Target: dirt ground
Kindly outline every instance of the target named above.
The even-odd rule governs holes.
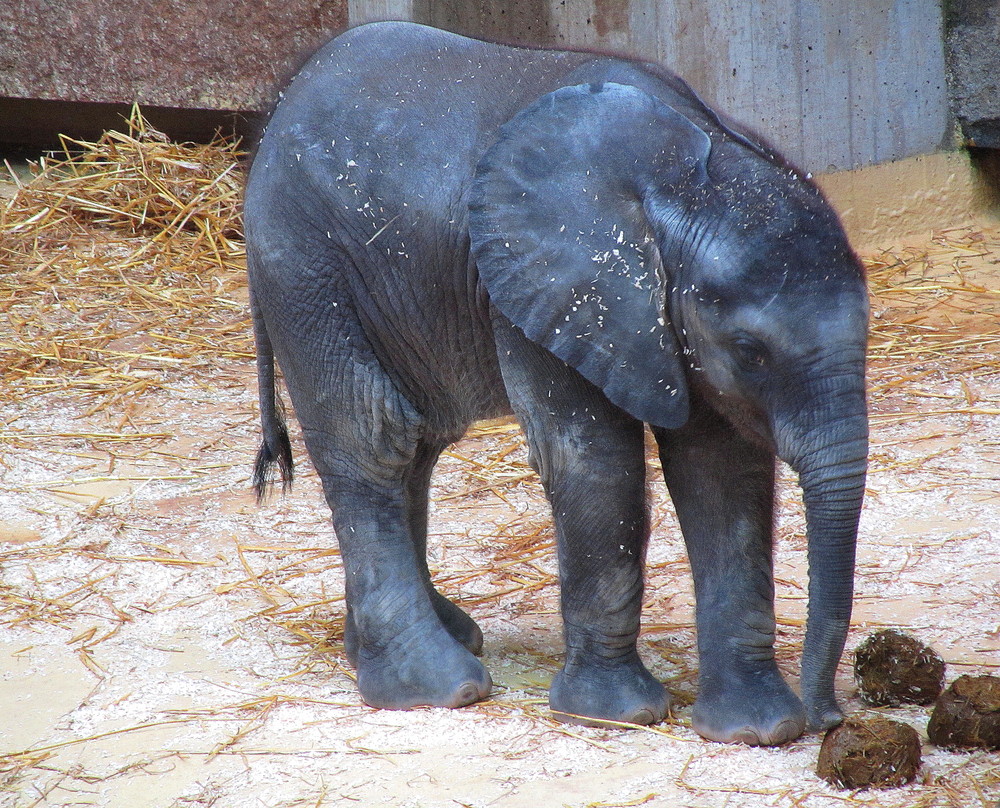
[[[40,360],[4,380],[0,443],[0,806],[288,807],[336,806],[573,806],[644,806],[826,808],[994,807],[1000,795],[1000,754],[935,750],[926,740],[927,707],[877,710],[917,728],[925,744],[918,782],[896,790],[851,792],[835,789],[814,774],[821,737],[811,734],[783,748],[757,749],[704,742],[689,727],[697,669],[689,569],[654,456],[649,460],[654,518],[641,651],[674,696],[674,719],[655,728],[589,729],[556,724],[547,716],[546,689],[561,656],[550,517],[514,424],[493,422],[475,431],[441,460],[433,493],[431,563],[439,587],[471,610],[487,636],[483,658],[497,685],[490,701],[459,710],[376,711],[361,704],[341,647],[344,585],[328,513],[296,433],[299,477],[292,491],[257,507],[248,479],[258,441],[255,376],[248,344],[219,353],[200,348],[177,359],[144,351],[150,340],[170,337],[170,318],[136,326],[96,352],[109,373],[130,378],[120,395],[105,395],[107,378],[74,370],[71,340],[44,337],[71,322],[88,328],[106,315],[82,279],[79,289],[2,289],[0,348],[11,362],[30,331]],[[1000,363],[1000,230],[969,227],[870,254],[873,300],[871,471],[861,529],[854,621],[837,688],[850,713],[865,713],[852,679],[850,651],[877,627],[898,627],[932,645],[946,660],[949,681],[964,673],[1000,673]],[[776,556],[780,664],[795,685],[803,636],[806,592],[804,521],[793,476],[784,469]],[[233,334],[246,325],[246,296],[237,268],[219,275],[217,328]]]

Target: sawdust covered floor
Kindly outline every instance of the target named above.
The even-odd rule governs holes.
[[[296,435],[301,475],[290,495],[256,507],[247,480],[259,436],[237,206],[239,182],[233,146],[189,147],[166,143],[136,115],[129,130],[93,144],[70,144],[77,157],[24,189],[9,187],[0,228],[0,425],[0,806],[284,807],[338,805],[433,806],[877,806],[992,806],[1000,795],[1000,756],[924,750],[925,766],[915,785],[887,792],[838,792],[814,775],[820,738],[811,735],[778,750],[707,744],[688,728],[696,674],[690,576],[666,495],[653,475],[654,524],[642,651],[652,670],[668,684],[677,706],[675,720],[652,729],[599,730],[561,727],[546,716],[546,687],[559,664],[560,637],[551,532],[546,508],[515,426],[505,422],[483,425],[442,459],[435,482],[430,560],[441,589],[471,610],[487,634],[484,659],[497,684],[491,701],[461,710],[373,711],[360,703],[342,652],[343,581],[325,506]],[[934,645],[948,663],[948,675],[996,672],[1000,657],[1000,372],[999,361],[1000,231],[969,227],[868,256],[873,292],[871,472],[859,554],[857,603],[849,650],[877,627],[899,627]],[[784,472],[777,558],[780,663],[794,683],[801,649],[806,593],[804,524],[794,480]],[[846,656],[838,689],[850,711],[860,713]],[[927,709],[883,711],[925,732]]]

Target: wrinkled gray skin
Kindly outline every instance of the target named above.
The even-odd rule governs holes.
[[[252,165],[245,209],[264,436],[255,479],[261,492],[273,461],[291,479],[291,454],[274,391],[274,358],[279,363],[331,510],[347,576],[346,648],[364,701],[377,707],[460,706],[487,697],[492,680],[477,658],[483,637],[472,618],[433,589],[425,562],[429,476],[439,454],[476,420],[514,412],[523,426],[556,523],[567,658],[550,691],[556,715],[651,724],[667,714],[668,698],[636,653],[649,522],[645,500],[644,422],[652,427],[695,575],[700,678],[692,725],[707,739],[774,745],[841,721],[832,683],[849,623],[856,534],[865,478],[867,438],[864,374],[867,304],[863,274],[835,216],[814,185],[708,108],[677,78],[659,66],[599,55],[501,47],[409,24],[385,23],[356,28],[333,40],[310,60],[279,101]],[[810,582],[800,698],[784,682],[774,661],[772,529],[776,455],[798,472],[807,514]]]

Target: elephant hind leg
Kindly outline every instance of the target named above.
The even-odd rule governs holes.
[[[461,436],[457,435],[452,437],[433,440],[423,439],[419,442],[413,460],[405,473],[404,485],[408,523],[419,570],[432,606],[440,621],[452,636],[468,650],[477,656],[481,653],[483,645],[483,634],[477,623],[461,608],[438,591],[431,580],[426,559],[427,547],[429,491],[432,470],[442,451]],[[357,631],[354,624],[353,615],[349,612],[345,622],[345,649],[352,664],[356,664],[358,645]]]
[[[424,440],[418,445],[415,457],[406,478],[407,509],[412,539],[423,579],[435,611],[447,630],[473,654],[480,655],[483,644],[483,634],[476,622],[461,608],[437,591],[431,580],[426,558],[427,548],[429,493],[431,474],[442,451],[461,436],[457,435],[453,438],[432,441]]]
[[[421,706],[459,707],[486,697],[492,688],[489,674],[462,641],[463,635],[456,639],[457,614],[475,628],[473,646],[481,646],[481,635],[470,618],[433,590],[426,571],[426,561],[411,532],[411,514],[407,500],[405,476],[399,468],[393,474],[369,457],[362,463],[356,455],[348,462],[318,461],[340,546],[345,571],[348,611],[345,628],[345,648],[356,669],[361,696],[370,706],[399,709]],[[307,433],[307,443],[324,443],[320,436]],[[464,635],[474,634],[466,625]]]
[[[367,486],[353,486],[348,490],[338,490],[334,496],[334,523],[339,537],[347,584],[348,617],[344,643],[356,668],[359,687],[363,700],[371,706],[399,709],[421,706],[459,707],[487,697],[492,683],[484,667],[442,621],[407,529],[405,504],[401,489],[394,492]]]
[[[490,675],[470,651],[449,632],[439,615],[438,597],[431,594],[423,551],[425,535],[415,537],[410,478],[417,468],[426,477],[437,455],[427,459],[422,449],[425,421],[395,386],[375,357],[357,320],[349,316],[350,301],[322,298],[311,300],[300,321],[295,310],[283,312],[281,327],[299,341],[278,354],[309,454],[321,479],[340,547],[345,575],[348,615],[347,647],[357,669],[358,686],[366,704],[399,710],[417,706],[461,706],[486,697],[491,689]]]

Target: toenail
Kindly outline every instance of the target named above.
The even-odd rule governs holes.
[[[480,695],[478,687],[472,683],[467,683],[458,690],[457,706],[465,706],[474,703],[480,699]]]
[[[748,727],[745,727],[733,736],[733,740],[736,742],[752,746],[759,746],[763,745],[760,737],[756,731]]]

